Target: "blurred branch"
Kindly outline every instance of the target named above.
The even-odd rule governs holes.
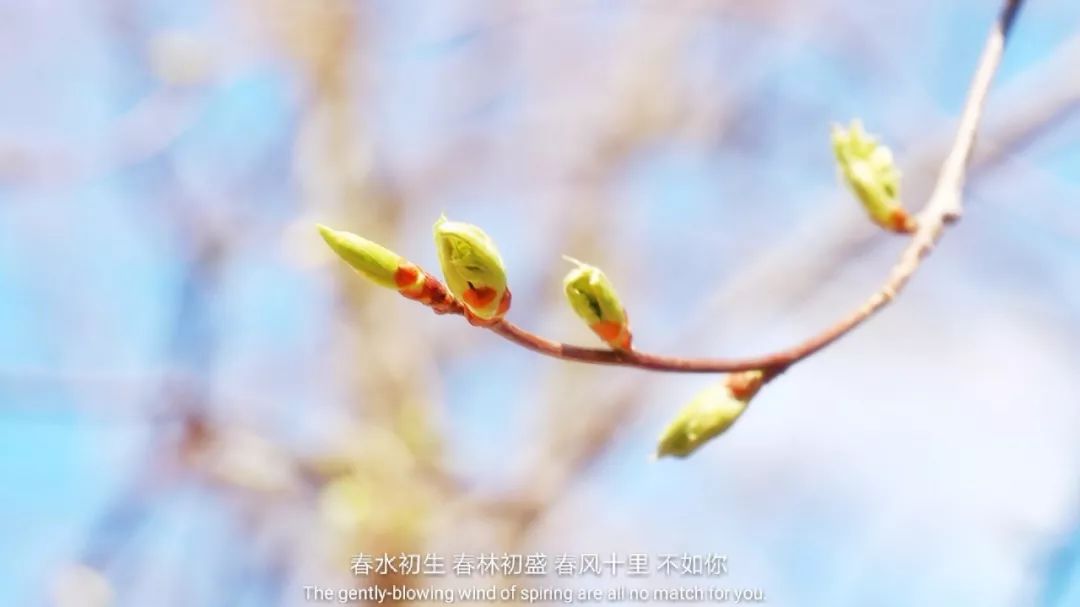
[[[514,515],[510,532],[512,540],[520,541],[546,513],[550,511],[567,492],[576,480],[580,477],[617,442],[618,434],[629,426],[627,421],[644,408],[645,401],[638,390],[622,390],[615,399],[586,421],[584,427],[571,440],[560,443],[557,464],[546,466],[540,466],[529,475],[527,488],[511,503],[509,511]]]
[[[82,181],[112,174],[126,168],[152,159],[166,152],[193,124],[198,117],[203,106],[202,94],[187,89],[163,85],[148,94],[117,120],[99,145],[89,147],[93,151],[80,154],[73,153],[70,145],[57,146],[0,142],[0,183],[19,185],[61,184]]]

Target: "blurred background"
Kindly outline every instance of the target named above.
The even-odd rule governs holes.
[[[934,180],[998,2],[665,1],[543,1],[149,0],[0,0],[0,605],[67,607],[304,605],[304,585],[430,584],[394,576],[354,577],[349,562],[358,553],[721,553],[729,557],[724,586],[763,589],[768,604],[808,606],[1079,606],[1080,602],[1080,63],[1080,3],[1032,0],[1021,14],[990,100],[971,173],[967,212],[896,303],[879,317],[771,384],[733,430],[687,460],[649,461],[659,432],[678,407],[716,378],[575,365],[547,359],[362,281],[329,253],[313,226],[317,221],[365,235],[435,270],[430,228],[440,213],[484,227],[501,247],[515,297],[510,319],[556,340],[596,344],[561,298],[564,253],[604,268],[628,303],[638,347],[663,353],[726,356],[765,353],[808,337],[852,309],[880,283],[905,242],[877,231],[837,182],[828,137],[830,124],[858,117],[898,155],[908,207],[920,208]],[[611,580],[548,578],[498,582],[609,588]],[[673,585],[653,575],[637,586]],[[448,576],[435,585],[478,584]]]

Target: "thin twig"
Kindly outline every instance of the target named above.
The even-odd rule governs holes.
[[[764,368],[772,377],[835,342],[889,304],[901,291],[939,240],[946,226],[958,220],[962,212],[962,193],[967,169],[988,92],[1002,57],[1007,36],[1022,4],[1022,0],[1007,0],[989,35],[972,82],[951,149],[944,162],[934,190],[918,219],[918,227],[884,284],[856,310],[826,330],[788,349],[761,356],[742,358],[688,358],[660,355],[637,351],[623,351],[581,347],[549,340],[504,320],[489,326],[490,330],[521,346],[539,353],[564,360],[600,364],[627,366],[658,371],[693,373],[720,373]],[[461,313],[458,306],[451,313]]]

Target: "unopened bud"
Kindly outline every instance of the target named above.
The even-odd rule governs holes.
[[[488,235],[475,225],[449,221],[440,216],[433,229],[438,255],[445,280],[450,290],[464,305],[472,321],[482,324],[490,324],[501,319],[510,306],[510,292],[507,287],[506,272],[501,258],[494,244]]]
[[[575,312],[596,334],[613,348],[628,350],[631,346],[632,337],[629,326],[628,317],[612,284],[601,270],[569,257],[564,258],[577,265],[564,279],[564,288],[568,301]]]
[[[402,257],[380,245],[350,232],[335,230],[319,223],[318,228],[323,238],[335,253],[356,270],[370,280],[381,286],[397,289],[399,286],[395,278],[398,270],[405,261]]]
[[[746,409],[750,401],[764,383],[764,372],[757,370],[730,374],[724,382],[709,387],[701,392],[677,414],[675,418],[662,433],[656,453],[657,457],[671,456],[685,458],[707,442],[730,428]]]
[[[894,163],[891,151],[865,132],[860,121],[854,120],[848,129],[834,124],[832,131],[832,142],[841,175],[848,186],[859,200],[873,221],[887,230],[904,233],[914,231],[916,222],[903,207],[899,199],[899,172]]]
[[[438,313],[445,313],[454,309],[457,304],[444,285],[419,267],[393,252],[378,244],[350,232],[334,230],[324,225],[318,225],[318,229],[329,246],[346,262],[364,276],[379,285],[396,290],[405,297],[418,301],[432,308]]]

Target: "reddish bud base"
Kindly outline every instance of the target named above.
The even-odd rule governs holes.
[[[916,227],[916,221],[903,209],[894,209],[889,218],[889,226],[891,230],[901,233],[910,233],[914,231]]]
[[[405,297],[419,302],[432,308],[436,313],[443,314],[454,310],[455,300],[442,283],[413,264],[403,264],[395,273],[395,281],[399,288],[399,293]]]
[[[497,294],[496,290],[489,287],[470,287],[463,293],[462,298],[469,307],[476,309],[484,308],[493,302]]]
[[[494,325],[501,321],[503,317],[509,309],[512,297],[509,289],[506,289],[501,300],[494,316],[488,319],[481,318],[470,311],[469,307],[465,307],[465,316],[469,323],[475,326],[486,327]]]
[[[627,323],[617,323],[610,321],[599,321],[589,326],[596,334],[613,348],[624,350],[630,350],[632,337]]]
[[[763,384],[764,378],[759,374],[755,372],[745,372],[743,373],[736,373],[729,375],[726,381],[726,386],[734,397],[739,400],[747,401],[754,396]]]

